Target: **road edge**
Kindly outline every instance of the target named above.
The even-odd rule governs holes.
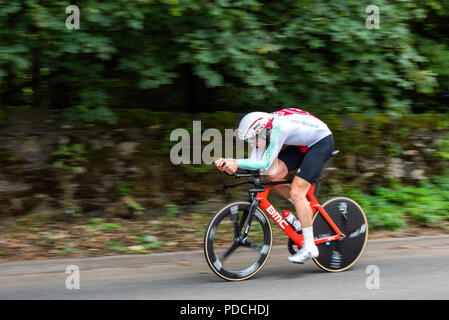
[[[204,258],[203,250],[194,250],[190,251],[166,252],[161,253],[117,255],[81,258],[45,259],[47,260],[28,260],[4,262],[0,262],[0,277],[16,275],[56,273],[65,272],[65,268],[70,265],[76,265],[83,270],[90,270],[106,268],[123,268],[142,265],[147,266],[158,266],[166,264],[177,264],[188,263],[191,261],[197,261]],[[439,235],[435,236],[425,236],[394,238],[381,238],[368,240],[367,250],[383,250],[388,249],[392,244],[396,247],[404,246],[429,245],[440,245],[442,241],[449,241],[449,235]],[[272,246],[274,250],[281,250],[286,247],[283,245]]]

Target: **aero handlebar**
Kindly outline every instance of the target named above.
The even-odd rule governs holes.
[[[231,174],[225,173],[229,176],[233,176],[236,178],[243,178],[245,177],[249,179],[245,182],[234,184],[225,184],[223,185],[223,189],[235,187],[246,184],[253,184],[259,186],[277,185],[284,184],[288,184],[292,182],[291,180],[269,181],[259,181],[259,179],[261,175],[259,171],[260,170],[247,170],[246,169],[247,173],[237,173]],[[225,165],[226,163],[222,164]]]

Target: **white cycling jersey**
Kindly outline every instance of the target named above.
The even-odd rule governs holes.
[[[250,158],[237,160],[240,168],[254,170],[260,169],[266,171],[270,168],[276,158],[284,145],[289,145],[298,146],[303,153],[310,147],[322,139],[332,134],[330,130],[325,123],[308,112],[294,108],[287,108],[272,113],[270,138],[268,147],[264,150],[256,147],[252,148]]]

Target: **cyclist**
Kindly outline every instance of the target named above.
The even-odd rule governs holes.
[[[306,194],[310,186],[320,175],[325,163],[331,155],[334,148],[334,141],[332,133],[324,122],[308,112],[294,108],[287,108],[270,113],[258,112],[252,112],[246,115],[241,119],[238,129],[239,138],[248,142],[252,148],[249,159],[228,159],[220,158],[214,162],[219,170],[232,174],[239,168],[254,170],[260,169],[266,175],[268,180],[282,180],[291,170],[298,169],[291,185],[280,185],[274,189],[283,197],[289,200],[295,207],[302,229],[304,240],[304,245],[297,253],[289,257],[288,260],[295,263],[302,263],[309,259],[318,257],[319,253],[314,241],[312,222],[312,212]]]

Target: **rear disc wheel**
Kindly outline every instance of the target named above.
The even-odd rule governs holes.
[[[345,236],[344,238],[326,243],[318,244],[319,256],[312,260],[322,269],[329,272],[339,272],[347,270],[355,264],[361,257],[365,249],[368,237],[368,223],[363,209],[352,199],[345,197],[336,197],[325,202],[323,207],[340,230]],[[313,222],[314,238],[322,238],[335,235],[334,231],[319,212],[314,217]]]

